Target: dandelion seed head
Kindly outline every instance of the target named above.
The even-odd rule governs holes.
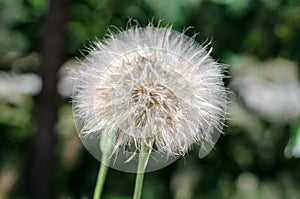
[[[202,46],[182,33],[175,32],[170,28],[155,27],[149,25],[143,28],[134,27],[110,36],[105,40],[95,42],[89,54],[82,63],[80,68],[74,75],[75,84],[73,97],[74,113],[77,118],[82,121],[82,127],[79,133],[82,137],[95,133],[100,135],[105,128],[117,133],[116,138],[115,151],[129,146],[138,152],[141,143],[149,139],[154,139],[154,149],[169,156],[185,155],[193,144],[213,143],[213,134],[220,133],[222,128],[225,115],[226,93],[223,83],[223,67],[212,59],[209,54],[212,50]]]

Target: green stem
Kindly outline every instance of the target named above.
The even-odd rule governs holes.
[[[100,167],[98,174],[97,181],[95,187],[93,198],[94,199],[100,199],[102,194],[104,183],[107,175],[108,169],[109,157],[108,159],[107,154],[103,153],[101,166]]]
[[[139,155],[139,159],[137,171],[135,186],[133,199],[140,199],[141,197],[142,188],[144,176],[145,167],[146,167],[150,154],[147,149],[149,148],[144,144],[142,144],[141,149],[141,151]]]
[[[115,136],[116,136],[114,132],[108,130],[104,130],[102,133],[100,141],[100,149],[102,153],[101,164],[100,168],[99,169],[97,180],[95,187],[93,198],[94,199],[100,199],[102,194],[103,188],[106,178],[108,170],[108,166],[110,162],[111,155],[112,155],[115,142]]]

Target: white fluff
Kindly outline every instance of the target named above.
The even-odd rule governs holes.
[[[173,31],[169,28],[154,27],[150,25],[144,28],[135,27],[112,35],[103,41],[95,42],[89,54],[75,75],[75,86],[73,95],[74,113],[83,123],[80,135],[85,136],[95,133],[100,135],[105,128],[117,133],[115,151],[127,147],[139,152],[141,143],[147,143],[149,139],[154,140],[154,148],[159,151],[169,156],[178,155],[184,155],[194,143],[212,142],[212,134],[221,132],[225,115],[226,93],[223,82],[222,66],[213,61],[206,49],[196,42],[183,34]]]

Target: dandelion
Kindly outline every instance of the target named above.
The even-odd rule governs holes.
[[[114,138],[112,149],[113,154],[124,151],[130,151],[134,154],[144,152],[149,153],[155,151],[168,157],[184,156],[194,143],[201,145],[205,143],[214,144],[213,135],[221,132],[225,115],[226,93],[223,83],[223,67],[210,57],[211,50],[197,43],[194,38],[190,38],[181,33],[175,32],[171,28],[155,27],[149,24],[146,28],[135,27],[113,34],[103,41],[94,43],[88,55],[75,76],[75,85],[73,98],[75,115],[82,123],[82,127],[79,133],[83,138],[95,134],[105,137],[111,133]]]

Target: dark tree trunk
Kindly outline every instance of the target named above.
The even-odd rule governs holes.
[[[37,131],[33,139],[30,167],[30,198],[37,199],[47,199],[53,198],[54,176],[56,135],[55,130],[55,125],[57,121],[57,114],[59,103],[59,97],[57,93],[57,72],[64,60],[64,49],[65,45],[64,25],[67,20],[67,13],[71,0],[50,0],[49,4],[49,8],[46,16],[43,30],[44,32],[41,45],[41,52],[42,60],[40,70],[40,74],[42,79],[43,85],[41,92],[36,101]]]

